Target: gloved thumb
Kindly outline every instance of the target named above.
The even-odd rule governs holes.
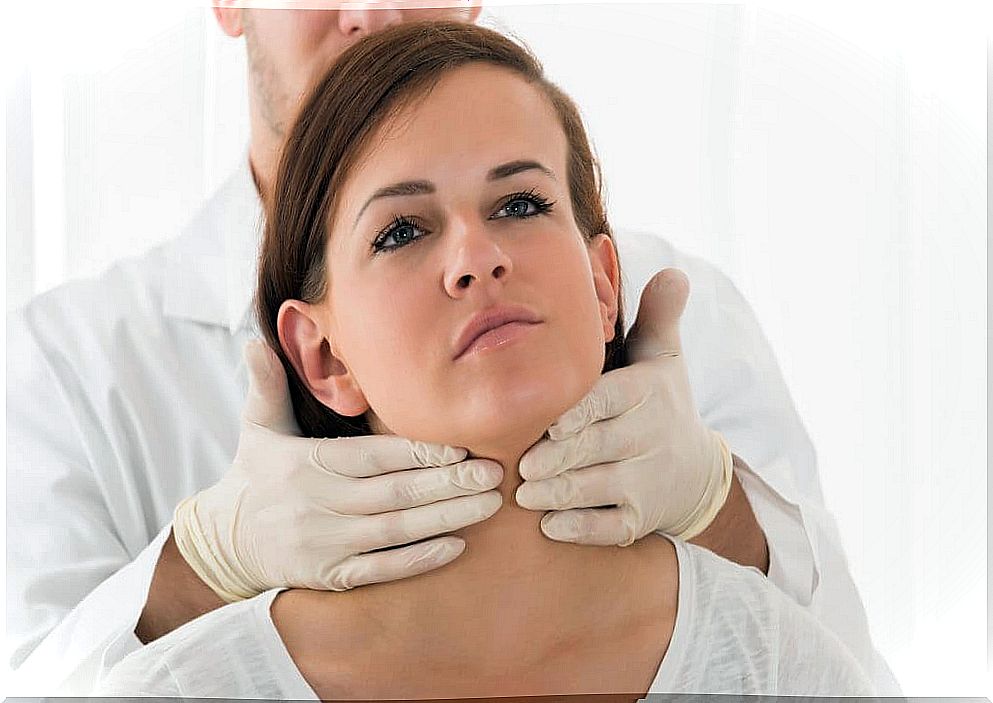
[[[682,353],[679,329],[680,318],[685,308],[689,293],[689,280],[681,270],[674,268],[666,268],[655,274],[643,290],[636,320],[628,335],[628,353],[632,362],[636,362],[653,359],[659,356],[674,356]]]
[[[285,372],[279,359],[266,342],[261,339],[254,339],[247,343],[244,350],[244,358],[248,373],[249,387],[242,415],[243,422],[249,422],[266,427],[278,433],[299,436],[300,430],[295,418],[291,401]]]

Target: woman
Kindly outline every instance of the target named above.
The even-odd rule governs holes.
[[[502,464],[505,480],[493,494],[494,517],[456,532],[468,545],[460,559],[421,576],[341,593],[278,589],[210,613],[124,659],[103,686],[103,695],[134,695],[376,699],[655,692],[725,692],[814,695],[871,694],[862,670],[835,638],[758,575],[684,543],[650,535],[630,547],[587,547],[546,540],[537,527],[541,514],[515,505],[518,460],[556,417],[586,394],[601,373],[624,363],[620,270],[600,196],[598,174],[578,112],[569,99],[543,77],[538,62],[514,43],[493,32],[467,24],[405,24],[365,39],[340,58],[304,107],[286,145],[268,217],[259,271],[258,316],[266,340],[285,366],[299,426],[310,436],[332,437],[375,432],[458,446]]]

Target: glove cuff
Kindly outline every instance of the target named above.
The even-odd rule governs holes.
[[[733,457],[728,445],[719,433],[712,431],[717,447],[717,453],[708,484],[700,501],[696,507],[684,521],[673,529],[670,534],[679,539],[687,541],[702,533],[712,522],[725,503],[729,494],[732,481],[733,467]]]
[[[227,562],[219,557],[204,533],[197,512],[197,494],[182,501],[175,509],[173,517],[173,535],[177,548],[190,567],[205,584],[227,603],[231,603],[250,598],[262,592],[249,587],[227,566]]]

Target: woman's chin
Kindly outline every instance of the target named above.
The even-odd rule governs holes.
[[[485,436],[463,437],[457,446],[465,447],[469,452],[471,456],[489,458],[496,460],[508,460],[519,457],[530,447],[540,440],[547,429],[549,422],[543,425],[523,427],[507,428],[500,434]]]
[[[371,412],[366,415],[375,434],[388,434],[402,436],[412,440],[465,448],[474,456],[498,459],[508,458],[515,453],[522,453],[542,437],[547,429],[562,412],[549,410],[541,411],[533,407],[524,412],[499,412],[492,408],[485,408],[483,413],[464,411],[450,417],[434,416],[431,428],[420,422],[414,427],[406,428],[403,422],[394,423],[394,427],[390,427]]]
[[[404,404],[402,413],[392,406],[390,416],[382,418],[392,432],[412,439],[467,448],[477,455],[495,458],[510,458],[513,453],[522,453],[541,438],[550,425],[582,399],[592,386],[600,370],[569,373],[560,368],[557,372],[539,373],[535,367],[511,380],[495,377],[480,379],[468,387],[452,388],[443,401],[431,406]]]
[[[553,406],[533,404],[514,408],[487,408],[485,413],[461,415],[457,427],[460,441],[456,444],[470,450],[474,455],[501,458],[523,453],[543,436],[548,428],[569,406]]]

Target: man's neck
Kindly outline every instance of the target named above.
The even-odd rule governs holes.
[[[265,202],[275,181],[279,158],[286,135],[282,133],[283,125],[274,123],[263,115],[260,109],[258,96],[253,92],[249,96],[250,141],[249,154],[251,169],[260,198]]]
[[[277,167],[276,158],[276,150],[270,144],[266,144],[264,139],[257,138],[253,135],[249,151],[249,164],[258,195],[263,203],[267,201],[275,176],[275,171]]]

